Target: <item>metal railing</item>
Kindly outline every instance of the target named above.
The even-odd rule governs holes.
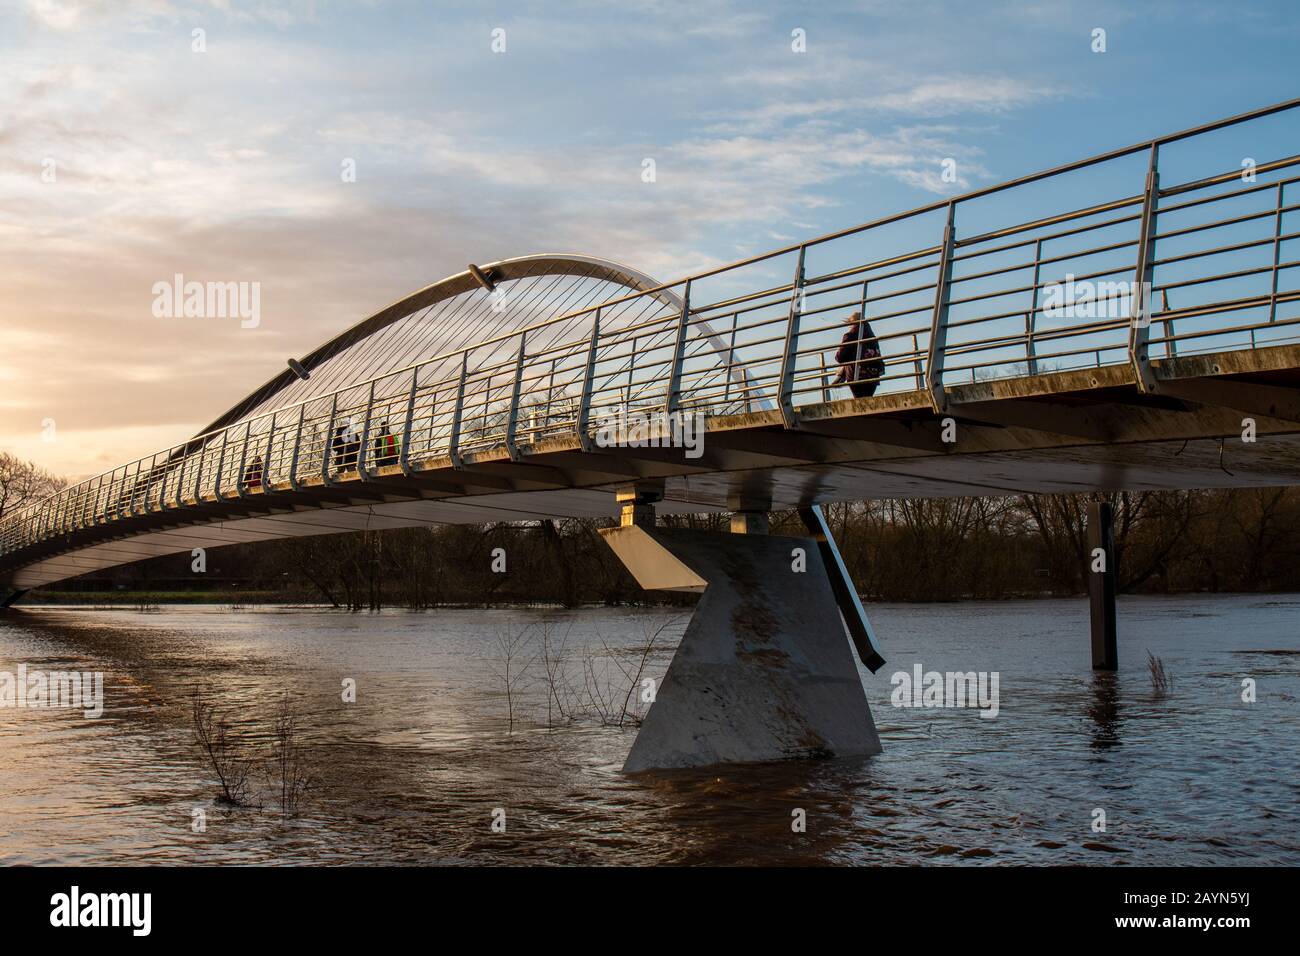
[[[1089,366],[1131,364],[1140,387],[1150,385],[1150,360],[1195,351],[1249,348],[1297,339],[1297,292],[1296,155],[1171,185],[1160,183],[1161,148],[1300,107],[1295,100],[938,202],[577,310],[294,405],[232,424],[99,475],[4,517],[0,525],[0,559],[45,541],[127,518],[372,477],[376,472],[409,474],[438,462],[461,468],[472,453],[499,448],[516,459],[545,439],[575,435],[590,449],[593,427],[611,406],[718,416],[775,407],[793,425],[802,406],[831,398],[830,371],[847,317],[857,310],[870,321],[884,359],[879,391],[917,390],[941,410],[947,385]],[[966,231],[965,215],[991,196],[1015,198],[1031,187],[1133,157],[1146,158],[1144,173],[1117,197]],[[658,308],[632,325],[602,326],[601,314],[665,290],[676,292],[685,304],[679,312]],[[580,317],[585,334],[556,343],[539,332]],[[893,246],[895,232],[913,241],[899,253],[870,254],[870,242]],[[1140,282],[1154,292],[1145,312]]]

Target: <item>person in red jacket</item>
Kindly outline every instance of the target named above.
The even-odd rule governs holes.
[[[859,312],[854,312],[847,321],[849,326],[835,355],[835,361],[840,364],[840,371],[833,385],[847,384],[855,398],[868,397],[874,394],[886,370],[877,339],[868,321],[863,318]]]

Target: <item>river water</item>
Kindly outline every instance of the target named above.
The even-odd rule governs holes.
[[[1085,600],[870,606],[888,663],[878,675],[862,674],[885,751],[869,760],[812,761],[627,777],[619,771],[636,731],[622,711],[641,708],[632,680],[662,675],[685,623],[682,612],[619,609],[394,611],[356,615],[317,609],[171,608],[153,611],[29,607],[0,618],[0,671],[103,671],[105,710],[97,720],[70,709],[0,708],[0,861],[8,864],[437,863],[516,864],[1299,864],[1300,595],[1120,599],[1120,674],[1095,676],[1090,670]],[[925,670],[998,672],[999,714],[988,720],[972,709],[891,707],[891,675],[919,663]],[[194,742],[192,693],[196,686],[213,703],[252,769],[248,807],[220,804],[215,776]],[[269,757],[274,716],[286,703],[297,715],[300,764],[314,780],[297,814],[283,814]],[[1146,652],[1161,657],[1173,687],[1165,697],[1153,691]],[[1256,702],[1242,701],[1244,679],[1255,681]],[[344,680],[355,681],[356,702],[344,703]],[[504,810],[505,833],[491,825]],[[806,831],[791,827],[804,810]]]

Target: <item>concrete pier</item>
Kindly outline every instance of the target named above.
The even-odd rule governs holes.
[[[607,542],[644,588],[703,592],[701,598],[624,766],[625,771],[832,756],[861,756],[879,753],[881,748],[846,631],[815,539],[755,534],[728,534],[627,525],[602,532]]]

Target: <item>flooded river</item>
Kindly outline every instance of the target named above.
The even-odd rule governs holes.
[[[390,611],[358,615],[315,609],[168,608],[150,613],[132,609],[26,608],[0,618],[0,670],[104,672],[104,715],[94,720],[72,709],[0,707],[0,861],[9,864],[181,863],[528,864],[1300,864],[1300,595],[1120,599],[1120,673],[1114,677],[1090,672],[1086,600],[869,607],[889,664],[863,680],[885,749],[878,757],[624,776],[619,770],[634,737],[641,678],[662,675],[686,621],[682,612],[615,609]],[[891,674],[923,670],[997,672],[1000,701],[996,719],[983,719],[977,709],[891,707]],[[220,804],[215,774],[195,744],[192,694],[197,687],[216,709],[249,772],[248,807]],[[296,748],[312,782],[296,815],[281,812],[271,732],[284,701],[297,715]],[[1166,696],[1153,690],[1146,652],[1160,657],[1173,686]],[[806,813],[806,832],[791,829],[798,809]],[[1254,682],[1256,701],[1242,700],[1246,680]]]

